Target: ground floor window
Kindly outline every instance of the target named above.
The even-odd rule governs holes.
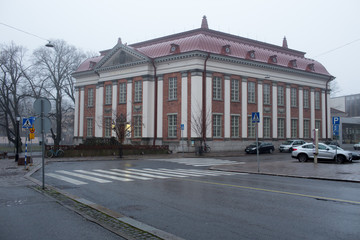
[[[111,133],[112,121],[111,117],[106,117],[104,118],[105,122],[105,136],[106,138],[110,138],[111,137]]]
[[[168,117],[168,137],[171,138],[176,138],[177,136],[177,114],[169,114]]]
[[[297,138],[297,132],[298,128],[297,130],[298,126],[298,120],[296,119],[291,119],[291,138]]]
[[[270,138],[271,136],[271,132],[270,134],[271,130],[270,131],[271,127],[271,121],[269,117],[264,117],[263,122],[264,122],[263,125],[263,137],[266,138]]]
[[[278,127],[277,131],[278,135],[278,138],[285,138],[285,119],[281,118],[278,118],[278,124],[277,128]]]
[[[222,127],[221,120],[222,115],[218,114],[214,114],[213,117],[213,137],[221,137],[221,131]]]
[[[310,120],[304,120],[304,138],[309,138],[310,136]]]
[[[134,137],[137,138],[141,138],[142,136],[142,117],[141,115],[138,115],[134,116]]]
[[[250,116],[248,116],[248,138],[253,138],[257,137],[255,135],[255,124],[257,124],[252,122],[252,117]]]
[[[93,118],[87,118],[87,137],[92,137],[93,135]]]
[[[231,115],[231,137],[239,137],[239,116],[237,116],[233,115],[232,117]]]

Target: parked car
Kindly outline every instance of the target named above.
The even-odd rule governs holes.
[[[268,142],[259,142],[259,153],[273,153],[275,149],[273,144]],[[245,148],[245,152],[248,153],[257,153],[257,146],[256,141]]]
[[[358,143],[357,143],[353,145],[355,151],[356,150],[360,150],[360,142]]]
[[[333,148],[327,145],[320,143],[318,145],[318,159],[322,159],[333,160],[337,162],[335,163],[342,163],[346,161],[352,162],[352,153],[344,150],[336,146]],[[294,148],[292,152],[292,157],[297,159],[301,162],[305,162],[309,159],[314,159],[315,147],[316,146],[312,143],[308,143],[303,145],[295,147]]]
[[[302,140],[298,140],[296,139],[294,140],[288,140],[282,143],[279,147],[279,151],[282,152],[292,152],[293,148],[293,147],[305,144],[306,142]]]

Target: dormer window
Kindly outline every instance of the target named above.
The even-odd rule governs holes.
[[[93,69],[95,67],[96,63],[97,62],[91,61],[90,61],[89,65],[89,69]]]
[[[249,50],[247,54],[248,58],[253,59],[255,59],[255,51],[253,50],[250,51]]]
[[[295,58],[294,60],[290,60],[288,66],[291,67],[296,68],[297,67],[297,63]]]
[[[312,63],[307,65],[307,69],[305,70],[310,71],[315,71],[314,66],[314,64]]]
[[[175,44],[171,44],[170,51],[172,53],[178,53],[180,51],[179,46],[180,45]]]
[[[231,52],[230,45],[226,45],[222,47],[222,53],[225,54],[230,54]]]
[[[277,55],[273,55],[269,57],[269,63],[277,63]]]

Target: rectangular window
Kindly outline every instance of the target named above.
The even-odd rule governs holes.
[[[239,101],[239,80],[235,79],[231,79],[231,101],[235,102]]]
[[[309,138],[310,136],[310,120],[304,120],[304,138]]]
[[[257,137],[255,135],[255,124],[257,123],[252,123],[252,117],[250,116],[248,116],[248,138],[253,138]]]
[[[213,99],[216,100],[222,100],[221,91],[222,93],[221,84],[221,78],[219,77],[214,77],[213,80]]]
[[[304,90],[303,93],[304,107],[305,108],[309,108],[309,92],[308,90]]]
[[[278,86],[277,90],[278,96],[278,105],[279,105],[283,106],[284,104],[284,87],[282,86]]]
[[[93,88],[89,88],[88,91],[88,107],[92,107],[93,106],[94,98],[94,90]]]
[[[278,118],[278,129],[277,134],[278,132],[278,138],[285,138],[285,119],[281,118]]]
[[[248,103],[256,103],[255,100],[255,82],[248,82]]]
[[[231,137],[239,137],[239,116],[231,116]]]
[[[105,122],[105,136],[106,138],[110,138],[111,136],[112,121],[111,117],[106,117],[104,118]]]
[[[93,135],[93,119],[91,118],[87,118],[87,137],[92,137]]]
[[[125,83],[120,83],[119,86],[119,103],[122,104],[126,103],[126,92],[127,84]]]
[[[171,138],[176,138],[177,136],[177,115],[175,114],[169,114],[168,117],[168,137]]]
[[[142,116],[140,115],[136,115],[138,116],[134,116],[134,137],[137,138],[141,138],[142,136]]]
[[[297,89],[295,88],[291,88],[291,107],[297,107]]]
[[[320,108],[320,92],[315,92],[315,109],[319,110]]]
[[[297,138],[297,134],[298,120],[296,119],[291,119],[291,138]]]
[[[269,138],[271,137],[270,133],[271,129],[271,121],[269,117],[264,117],[263,120],[263,137],[265,138]]]
[[[105,105],[110,105],[112,102],[112,85],[106,85],[105,88]]]
[[[177,98],[177,78],[175,77],[171,77],[173,78],[169,78],[169,100],[176,100]]]
[[[134,101],[137,102],[142,102],[142,82],[140,81],[135,81],[135,92]]]
[[[270,85],[268,84],[264,84],[263,87],[263,98],[264,104],[269,104],[267,105],[271,104],[270,99]]]
[[[318,129],[318,133],[320,137],[321,136],[320,132],[321,134],[321,121],[319,120],[315,120],[315,129]]]
[[[222,115],[216,114],[214,114],[213,117],[213,137],[219,137],[217,138],[221,137],[222,128],[221,119]]]

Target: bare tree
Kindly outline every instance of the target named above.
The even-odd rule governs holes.
[[[51,131],[52,137],[54,141],[54,145],[59,145],[62,139],[62,135],[63,115],[71,109],[73,109],[75,100],[74,91],[74,81],[71,75],[73,71],[77,69],[80,64],[86,57],[84,53],[73,46],[68,45],[64,40],[56,40],[51,42],[54,44],[54,48],[41,47],[34,51],[34,68],[38,77],[37,86],[36,90],[40,88],[42,95],[48,98],[54,104],[55,110],[50,116],[55,122],[55,133],[52,128]],[[63,104],[68,98],[73,104]]]
[[[330,93],[330,97],[334,97],[339,93],[341,92],[341,88],[339,86],[338,82],[335,80],[331,81],[330,81],[329,85]]]
[[[203,114],[202,107],[198,103],[194,106],[196,106],[196,111],[192,111],[197,114],[192,114],[191,117],[191,124],[190,122],[191,129],[197,136],[200,140],[200,146],[205,145],[206,143],[206,138],[203,136],[206,136],[206,133],[211,126],[211,120],[212,122],[211,114],[210,110],[206,111],[204,119]]]
[[[9,45],[5,45],[1,46],[0,59],[0,125],[4,130],[9,141],[16,145],[16,118],[21,116],[25,109],[24,101],[27,96],[26,90],[28,81],[26,77],[26,68],[24,65],[24,61],[26,50],[22,47],[12,43]]]

